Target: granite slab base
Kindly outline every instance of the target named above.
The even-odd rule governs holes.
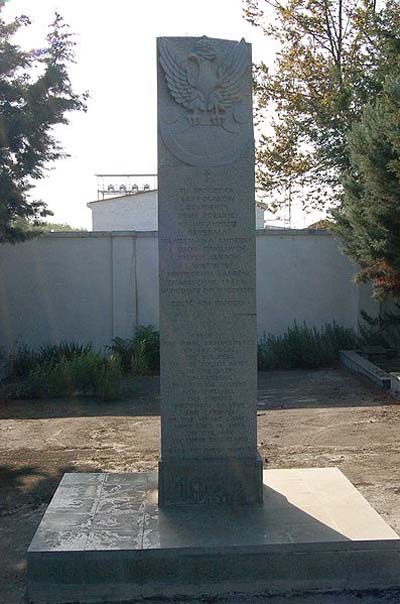
[[[181,505],[199,504],[206,505],[238,505],[261,504],[263,500],[263,465],[259,454],[252,459],[210,460],[175,460],[167,462],[160,460],[158,466],[158,502],[161,507]]]
[[[158,504],[158,473],[106,474],[65,474],[43,518],[28,550],[28,600],[35,603],[96,602],[122,601],[145,596],[212,595],[232,592],[257,593],[282,593],[300,590],[325,590],[400,587],[400,539],[338,469],[264,470],[264,504],[256,506],[186,506],[159,509]]]

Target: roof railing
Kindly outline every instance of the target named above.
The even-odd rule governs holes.
[[[118,196],[130,195],[145,191],[157,190],[157,173],[100,173],[95,175],[97,179],[97,200]]]

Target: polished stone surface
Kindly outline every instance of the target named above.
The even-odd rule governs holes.
[[[276,470],[264,471],[264,504],[256,506],[180,506],[160,509],[157,504],[158,473],[132,474],[65,474],[28,550],[28,595],[35,602],[68,602],[75,598],[82,602],[93,602],[155,594],[218,593],[255,590],[288,591],[307,588],[320,589],[400,585],[400,539],[338,469]]]

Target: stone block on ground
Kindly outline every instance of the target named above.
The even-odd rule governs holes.
[[[400,587],[400,541],[397,535],[367,502],[337,468],[264,471],[263,504],[251,506],[192,505],[158,508],[158,473],[128,474],[65,474],[28,550],[28,597],[36,604],[78,601],[82,603],[115,601],[144,596],[211,595],[233,592],[289,592],[310,589],[325,590]]]

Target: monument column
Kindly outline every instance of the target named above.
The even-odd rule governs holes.
[[[242,38],[241,42],[204,38],[158,38],[158,176],[161,376],[161,458],[159,464],[159,506],[186,504],[241,504],[262,502],[262,464],[257,452],[256,397],[256,332],[254,150],[251,86],[251,47]]]

